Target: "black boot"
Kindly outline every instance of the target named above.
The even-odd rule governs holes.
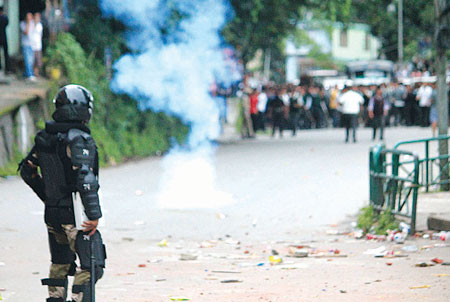
[[[91,291],[90,284],[89,282],[82,285],[73,285],[72,290],[73,293],[83,293],[83,297],[82,302],[91,302]]]

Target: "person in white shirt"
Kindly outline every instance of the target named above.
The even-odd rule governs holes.
[[[428,83],[423,83],[419,90],[418,90],[416,99],[418,100],[421,114],[421,127],[425,127],[429,126],[429,121],[430,109],[432,102],[433,89],[432,88]]]
[[[34,16],[34,28],[32,32],[30,37],[31,41],[31,46],[33,51],[34,57],[34,74],[35,76],[39,76],[42,66],[42,45],[43,27],[41,21],[41,14],[39,13],[35,13]]]
[[[31,38],[34,27],[33,15],[31,12],[27,12],[25,20],[20,22],[21,38],[22,51],[24,56],[25,70],[24,75],[26,79],[31,81],[35,81],[35,77],[33,71],[34,60],[34,56],[32,47]]]
[[[265,123],[266,117],[265,119],[267,105],[268,99],[266,92],[266,87],[264,86],[263,85],[261,93],[259,93],[258,98],[257,108],[258,110],[258,128],[262,130],[263,131],[265,131]]]
[[[355,87],[350,88],[345,86],[343,92],[340,96],[338,101],[341,106],[342,118],[343,125],[346,130],[346,136],[345,141],[347,144],[349,138],[350,127],[353,131],[353,142],[356,143],[356,130],[358,122],[358,116],[361,110],[362,104],[363,106],[364,101],[363,97],[357,92],[353,90]]]

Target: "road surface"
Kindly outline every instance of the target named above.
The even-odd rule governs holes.
[[[311,286],[307,287],[308,270],[293,279],[279,270],[273,273],[278,281],[272,285],[253,267],[243,289],[232,285],[226,288],[209,289],[205,281],[210,277],[197,274],[213,264],[226,269],[237,269],[232,263],[234,254],[243,254],[246,248],[250,254],[257,250],[259,257],[274,245],[283,250],[283,242],[310,242],[318,239],[324,229],[353,215],[368,202],[368,149],[376,143],[371,140],[371,129],[358,129],[358,143],[344,143],[343,129],[300,131],[295,138],[287,132],[283,139],[264,136],[251,140],[229,142],[219,146],[215,157],[218,190],[232,194],[234,203],[223,208],[211,209],[159,209],[156,202],[162,170],[160,158],[150,158],[100,170],[105,224],[101,229],[109,251],[108,267],[104,278],[99,284],[99,301],[169,301],[169,295],[186,293],[199,297],[210,292],[211,296],[197,301],[297,301],[298,296],[309,301],[317,294],[323,294],[323,276],[312,268],[317,267],[319,271],[326,268],[327,263],[319,262],[306,264],[313,272]],[[43,205],[18,177],[0,181],[0,293],[5,301],[43,301],[46,296],[46,289],[39,285],[39,279],[47,276],[49,260],[46,232],[43,220]],[[421,128],[396,128],[385,130],[386,146],[392,146],[398,141],[429,136],[432,130]],[[202,256],[205,261],[198,263],[180,262],[175,255],[197,251],[199,241],[223,239],[214,243],[216,255]],[[357,258],[347,263],[347,267],[358,269],[365,264],[365,258]],[[385,301],[400,301],[404,294],[393,289],[394,295],[387,294]],[[334,282],[338,284],[343,268],[333,265]],[[167,274],[175,282],[155,283],[160,274]],[[156,243],[165,238],[171,243],[167,249],[160,249]],[[342,295],[354,302],[368,293],[361,292],[357,295]],[[148,272],[136,271],[140,262],[146,263]],[[364,275],[365,282],[373,282],[381,277]],[[351,283],[361,279],[352,273],[346,280]],[[352,249],[362,252],[366,247],[363,242]],[[386,268],[374,265],[372,274]],[[329,301],[330,296],[320,296],[317,301]],[[449,293],[448,279],[443,278],[446,292]],[[283,291],[290,291],[289,297],[279,298]],[[372,297],[377,301],[378,293],[375,289]],[[248,299],[241,299],[244,292],[249,294]],[[355,284],[341,289],[358,288]],[[397,275],[404,275],[397,266]],[[237,245],[236,240],[248,246]],[[216,256],[221,252],[229,256]],[[396,274],[389,274],[390,279]]]

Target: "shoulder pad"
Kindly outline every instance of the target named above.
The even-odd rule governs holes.
[[[80,136],[86,140],[90,138],[92,139],[91,135],[88,133],[76,128],[75,128],[68,130],[67,138],[69,142],[73,141],[75,139]]]
[[[54,146],[56,142],[56,136],[50,134],[44,130],[42,130],[38,132],[35,138],[35,142],[37,149],[46,149],[54,147]]]

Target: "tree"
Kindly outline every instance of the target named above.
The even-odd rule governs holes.
[[[316,9],[325,12],[331,19],[335,20],[337,15],[342,20],[348,19],[350,11],[351,0],[246,0],[231,0],[231,4],[234,11],[234,18],[223,28],[223,34],[226,41],[235,47],[241,60],[245,66],[254,56],[257,50],[269,51],[276,60],[272,60],[272,66],[279,66],[283,64],[283,40],[296,29],[298,22],[302,18],[304,9]]]
[[[445,0],[434,0],[435,16],[435,48],[436,52],[435,65],[437,77],[437,104],[439,115],[439,120],[438,124],[439,128],[439,135],[447,135],[449,123],[448,122],[448,96],[446,80],[447,56],[447,51],[450,47],[450,4]],[[439,140],[439,154],[441,158],[439,165],[441,174],[440,179],[442,184],[441,188],[445,190],[449,190],[449,176],[448,155],[448,140]]]
[[[348,21],[369,24],[373,35],[381,38],[382,48],[387,58],[391,60],[396,61],[398,57],[398,52],[397,15],[395,1],[389,0],[353,0],[352,3]],[[404,27],[405,57],[408,59],[417,54],[417,45],[418,39],[433,36],[434,26],[434,10],[432,1],[416,0],[408,0],[405,4],[403,11],[403,19]]]
[[[277,48],[281,41],[291,30],[295,29],[296,23],[299,17],[299,1],[285,0],[230,0],[234,11],[234,18],[226,26],[223,31],[224,38],[236,48],[244,65],[252,59],[258,49],[264,49]]]

